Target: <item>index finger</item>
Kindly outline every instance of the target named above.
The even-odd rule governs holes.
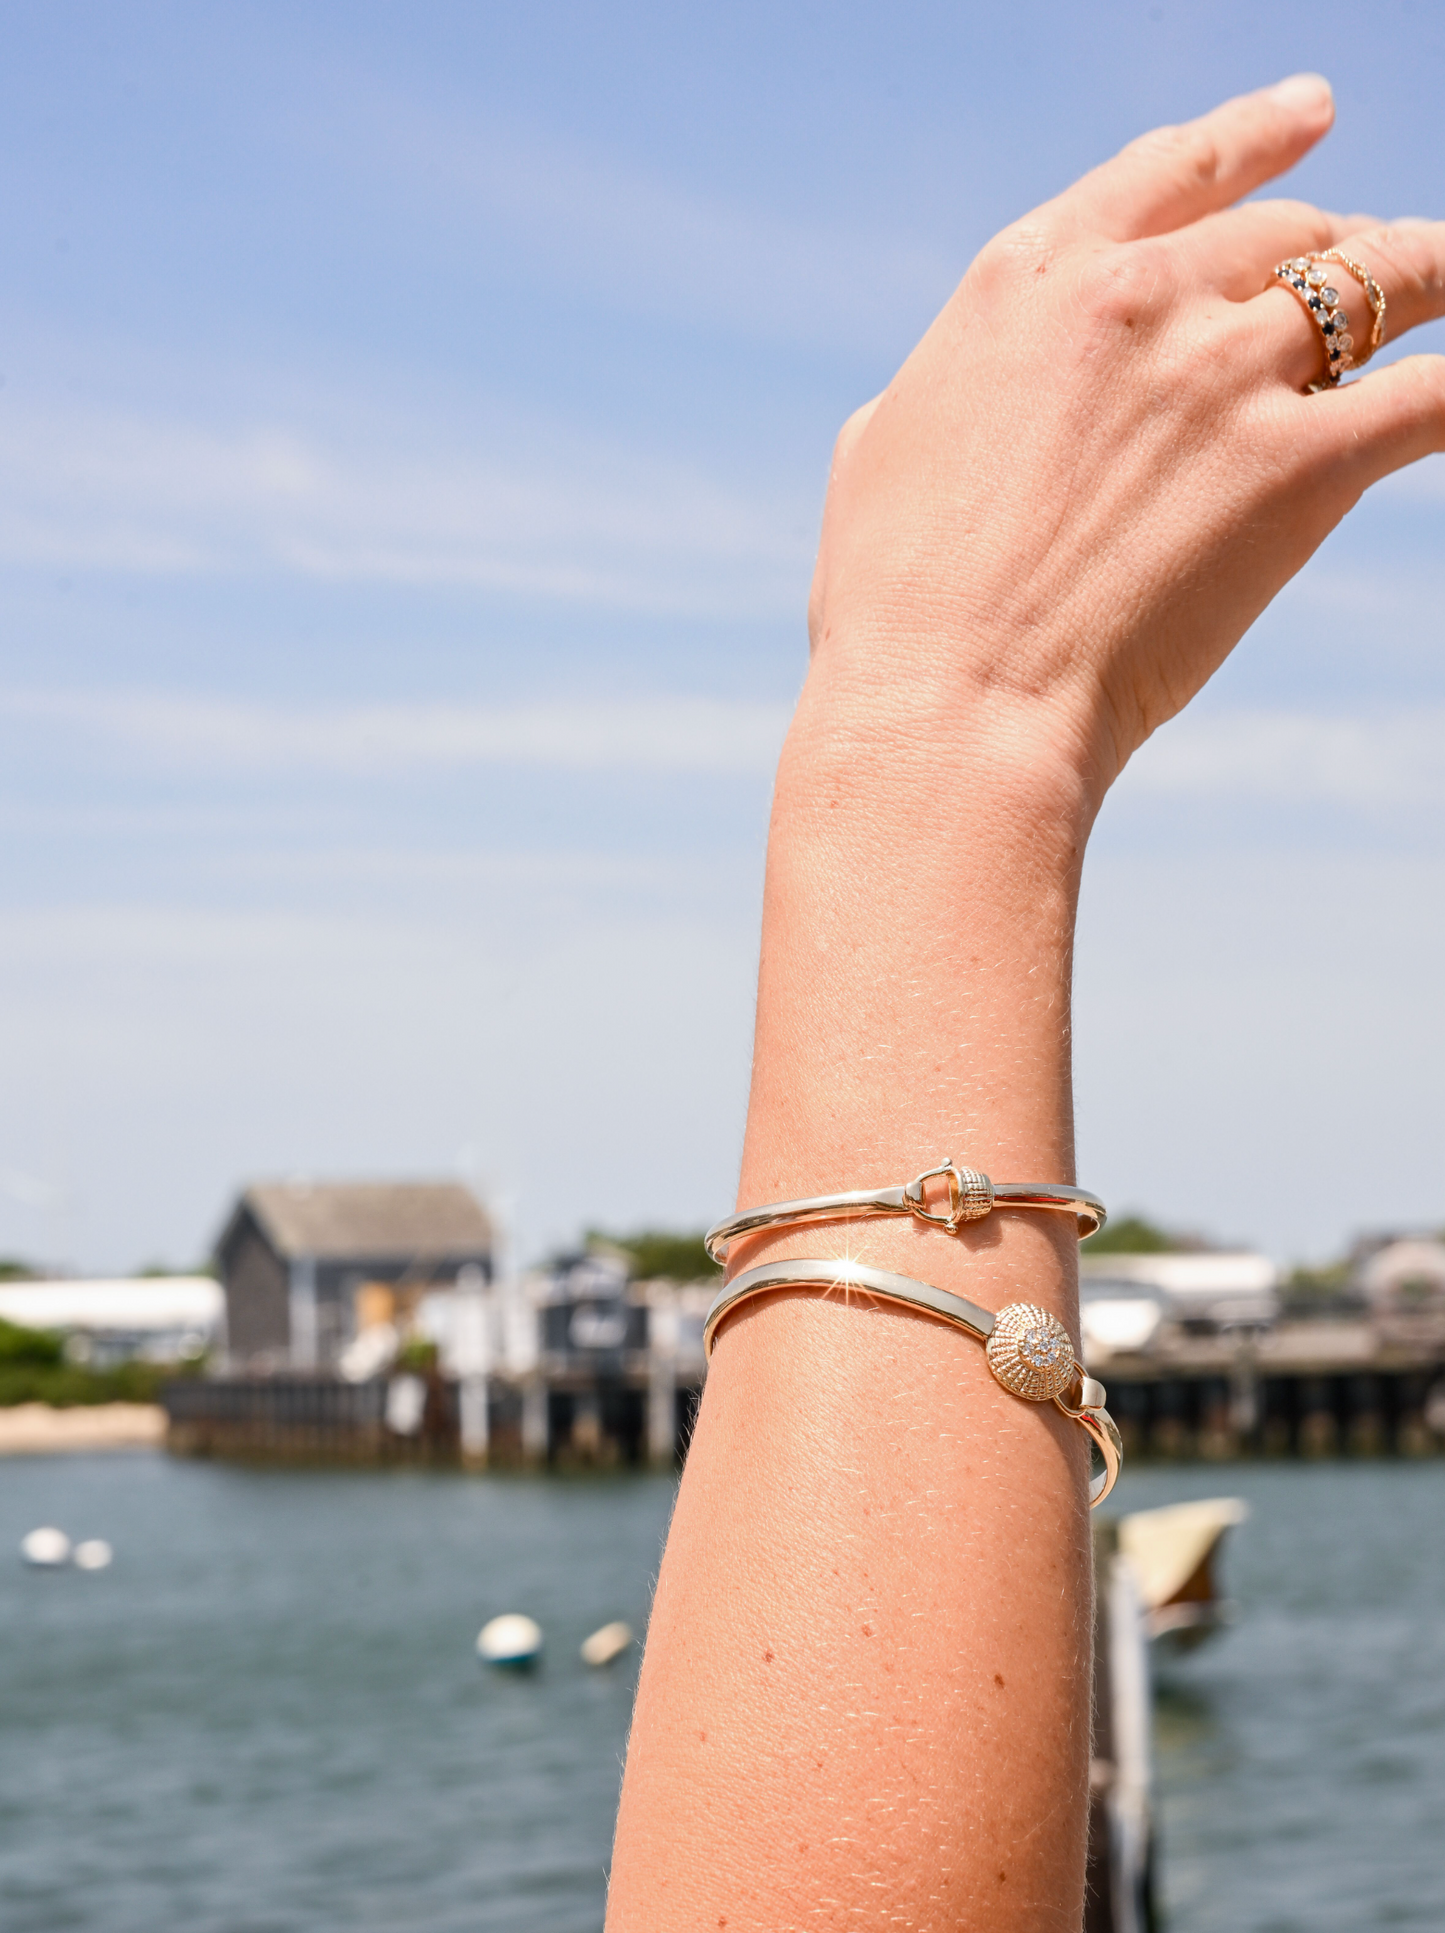
[[[1234,98],[1194,122],[1153,130],[1133,142],[1048,205],[1051,224],[1071,237],[1125,241],[1170,232],[1227,207],[1292,166],[1329,130],[1335,114],[1330,84],[1317,74],[1299,74],[1264,90]]]

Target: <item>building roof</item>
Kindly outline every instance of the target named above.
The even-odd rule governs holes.
[[[493,1230],[485,1210],[468,1188],[457,1182],[358,1183],[253,1183],[242,1195],[235,1215],[249,1209],[276,1250],[283,1256],[308,1256],[332,1261],[386,1259],[411,1264],[490,1254]],[[234,1215],[221,1242],[223,1247],[236,1223]]]

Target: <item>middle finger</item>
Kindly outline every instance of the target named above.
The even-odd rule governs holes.
[[[1317,253],[1370,226],[1368,217],[1337,215],[1304,202],[1281,199],[1248,203],[1197,222],[1175,238],[1196,283],[1236,301],[1244,301],[1261,292],[1276,262],[1302,254]]]

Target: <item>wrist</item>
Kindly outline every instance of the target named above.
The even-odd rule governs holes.
[[[1069,1001],[1074,915],[1091,802],[1067,754],[1019,710],[1009,718],[974,706],[958,718],[918,683],[859,692],[827,670],[809,679],[780,764],[769,848],[753,1084],[741,1199],[744,1206],[859,1186],[956,1154],[994,1174],[1069,1181],[1073,1161],[1069,1074]]]
[[[999,865],[1023,863],[1036,883],[1052,879],[1072,893],[1103,791],[1092,733],[1061,701],[983,684],[936,662],[897,676],[836,656],[812,663],[780,762],[771,843],[799,838],[864,849],[871,861],[890,851],[899,865],[934,867],[951,894],[990,895],[998,884]]]

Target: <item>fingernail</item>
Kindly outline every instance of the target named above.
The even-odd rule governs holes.
[[[1283,107],[1301,112],[1322,107],[1333,102],[1332,90],[1328,81],[1321,75],[1314,73],[1300,73],[1285,79],[1268,90],[1271,97]]]

